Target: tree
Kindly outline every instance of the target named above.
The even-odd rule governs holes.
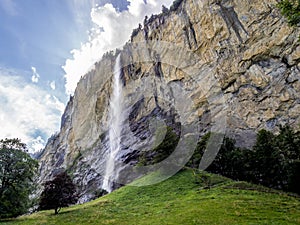
[[[293,131],[289,126],[285,126],[280,128],[280,132],[277,136],[268,131],[262,130],[258,133],[256,144],[253,148],[252,159],[250,160],[252,165],[250,169],[252,176],[252,181],[256,183],[262,184],[269,187],[276,188],[299,193],[299,188],[297,192],[298,183],[300,178],[299,172],[300,166],[300,147],[299,134]]]
[[[289,125],[284,127],[280,127],[280,132],[277,136],[276,141],[276,146],[280,154],[282,174],[283,174],[282,178],[282,189],[290,191],[300,194],[300,133],[295,132]]]
[[[218,153],[218,154],[213,162],[207,169],[207,171],[208,171],[219,174],[237,180],[243,180],[247,176],[246,171],[247,166],[248,162],[248,156],[249,150],[241,148],[236,147],[235,144],[235,140],[228,137],[224,137],[223,142]]]
[[[300,137],[299,133],[295,132],[290,126],[283,126],[285,127],[280,127],[280,133],[277,135],[276,140],[276,146],[278,147],[278,151],[280,151],[280,153],[284,155],[284,159],[287,161],[298,160],[300,160]]]
[[[251,166],[250,170],[251,172],[252,182],[261,184],[269,187],[276,188],[282,188],[282,164],[280,152],[277,146],[276,141],[277,137],[269,131],[263,129],[258,132],[257,136],[256,143],[253,148],[253,152],[251,156]]]
[[[42,210],[54,209],[56,215],[58,213],[62,207],[66,207],[77,202],[77,198],[75,185],[73,183],[70,177],[66,172],[63,172],[56,175],[54,179],[50,181],[46,181],[44,185],[44,189],[42,193],[40,198],[39,209]]]
[[[249,181],[253,183],[260,184],[273,188],[294,192],[300,194],[300,132],[295,132],[290,126],[280,127],[280,132],[276,135],[266,130],[260,130],[257,135],[256,142],[252,150],[240,148],[235,146],[235,140],[225,137],[218,153],[213,162],[208,166],[207,171],[219,174],[237,180],[242,180]],[[186,165],[197,168],[203,155],[211,133],[208,133],[198,142],[197,147],[191,159]]]
[[[16,217],[17,216],[27,212],[27,211],[30,206],[30,200],[29,196],[33,190],[33,179],[36,173],[38,166],[37,161],[31,158],[27,152],[27,146],[18,139],[1,139],[0,142],[0,218]]]

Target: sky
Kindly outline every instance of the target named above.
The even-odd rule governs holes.
[[[160,13],[162,4],[169,7],[174,0],[0,0],[0,139],[9,138],[20,138],[22,142],[26,143],[30,153],[42,150],[50,136],[58,132],[60,128],[60,119],[70,95],[74,93],[78,81],[102,56],[106,52],[122,46],[130,37],[132,30],[138,27],[138,23],[142,23],[145,16]]]

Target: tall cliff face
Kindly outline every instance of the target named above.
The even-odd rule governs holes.
[[[300,123],[300,47],[298,41],[299,31],[288,26],[276,8],[276,0],[206,0],[202,1],[192,0],[184,0],[179,6],[168,12],[148,19],[141,27],[134,31],[130,42],[126,44],[121,52],[123,93],[125,119],[121,139],[122,148],[117,157],[119,174],[136,165],[142,152],[154,147],[162,140],[155,130],[158,123],[164,123],[182,138],[191,134],[202,134],[211,129],[216,132],[226,132],[226,135],[234,137],[240,146],[251,147],[255,139],[255,132],[263,128],[277,132],[279,125],[289,124],[297,128]],[[60,133],[50,139],[40,160],[40,182],[46,180],[62,169],[68,169],[72,174],[81,194],[80,202],[89,200],[96,196],[102,185],[108,151],[109,107],[110,96],[112,92],[112,77],[116,56],[108,54],[95,65],[95,69],[84,76],[79,82],[74,95],[70,100],[63,115]],[[130,173],[123,173],[124,180],[120,183],[126,183],[136,177]],[[196,122],[197,129],[185,130],[181,127],[187,127]]]

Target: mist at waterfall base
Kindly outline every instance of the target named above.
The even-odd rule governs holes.
[[[115,162],[117,153],[120,151],[120,141],[122,125],[123,120],[122,117],[122,103],[123,99],[122,90],[122,85],[120,77],[121,65],[120,54],[116,57],[116,62],[114,67],[113,88],[113,92],[112,97],[110,101],[110,120],[109,125],[110,123],[109,134],[109,150],[106,162],[105,171],[102,188],[103,189],[110,193],[112,190],[112,185],[114,180],[117,180],[118,175],[118,171],[115,171]]]

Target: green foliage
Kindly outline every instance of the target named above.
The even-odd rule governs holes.
[[[283,171],[282,176],[285,176],[285,180],[282,184],[282,189],[292,191],[300,194],[300,133],[295,132],[288,126],[284,127],[281,127],[279,135],[277,135],[276,140],[276,146],[280,159],[281,167]]]
[[[253,149],[254,150],[251,161],[252,162],[251,175],[251,179],[257,183],[267,186],[279,189],[290,191],[295,191],[300,194],[300,189],[296,190],[295,189],[296,184],[300,177],[299,170],[299,159],[300,155],[299,134],[296,133],[288,126],[280,128],[280,133],[276,135],[264,130],[260,131],[258,134],[256,143]]]
[[[70,177],[66,172],[63,172],[57,175],[56,175],[54,179],[50,181],[45,182],[43,191],[40,198],[39,209],[41,210],[54,209],[56,215],[58,213],[62,207],[66,207],[77,202],[76,189]]]
[[[278,7],[280,8],[282,15],[284,15],[287,19],[289,24],[293,26],[299,26],[300,20],[300,0],[282,0],[278,3]]]
[[[225,137],[218,153],[218,154],[213,162],[206,170],[214,173],[221,174],[227,177],[236,179],[240,179],[240,177],[243,177],[242,171],[246,164],[246,160],[248,152],[246,149],[235,148],[235,142],[232,138]],[[187,166],[194,168],[198,168],[203,155],[206,149],[208,141],[211,136],[211,132],[205,134],[197,144],[197,147],[193,155],[187,164]]]
[[[237,180],[241,180],[250,181],[254,183],[259,184],[278,189],[295,192],[300,194],[300,134],[295,132],[288,126],[280,128],[280,133],[277,135],[265,130],[258,131],[256,143],[252,150],[235,147],[235,141],[227,137],[224,138],[223,142],[218,154],[212,164],[207,169],[207,171],[219,174]],[[210,134],[206,134],[199,142],[196,150],[193,156],[187,165],[194,168],[198,167],[202,156],[204,153]]]
[[[211,135],[210,131],[203,136],[197,144],[197,146],[193,154],[193,155],[187,164],[188,167],[197,168],[198,168],[199,165],[201,160],[202,156],[203,155],[207,145],[207,143]]]
[[[283,171],[280,170],[280,156],[277,148],[276,147],[276,136],[271,132],[264,130],[258,132],[255,146],[253,148],[253,153],[250,158],[251,162],[251,179],[253,182],[272,187],[280,187],[281,179],[279,178],[283,175],[279,174]]]
[[[206,188],[200,184],[195,184],[195,176],[192,170],[184,170],[167,180],[153,185],[139,187],[128,185],[94,201],[62,209],[62,213],[55,216],[49,211],[44,211],[25,216],[9,221],[4,221],[4,225],[29,225],[46,224],[52,225],[56,224],[71,225],[77,224],[84,225],[100,225],[104,224],[117,225],[150,225],[176,224],[189,225],[212,224],[234,225],[249,224],[299,224],[300,216],[300,208],[299,199],[258,186],[250,184],[232,181],[213,174],[209,174],[205,172],[196,172],[198,176],[206,177],[211,188]]]
[[[167,127],[167,130],[163,141],[156,147],[150,151],[144,152],[140,155],[139,160],[139,165],[143,165],[144,166],[148,165],[152,165],[160,162],[167,158],[175,149],[179,140],[179,138],[176,133],[175,133],[171,127]],[[161,135],[159,134],[158,134],[156,135]]]
[[[31,158],[27,152],[26,145],[18,139],[6,139],[4,140],[0,140],[0,218],[16,217],[27,212],[30,205],[30,201],[29,196],[33,190],[33,178],[36,173],[38,165],[37,161]]]
[[[249,150],[235,147],[235,140],[232,139],[227,137],[224,137],[223,142],[217,155],[214,161],[207,169],[207,171],[213,172],[234,179],[239,180],[243,180],[246,175],[245,172],[248,168],[246,168],[248,164],[248,158]]]

